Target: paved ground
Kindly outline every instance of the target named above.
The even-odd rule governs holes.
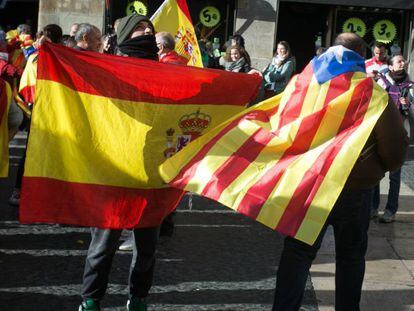
[[[382,224],[376,220],[371,222],[369,234],[369,241],[366,270],[361,301],[361,310],[372,311],[376,310],[387,311],[405,311],[414,310],[414,190],[414,157],[412,154],[402,169],[402,181],[399,211],[395,222],[391,224]],[[311,269],[311,276],[320,311],[329,311],[334,310],[334,283],[335,263],[333,234],[331,230],[326,236],[322,247]],[[380,209],[385,207],[388,190],[388,177],[381,181],[381,205]]]
[[[149,301],[153,310],[271,310],[276,271],[282,243],[282,237],[269,229],[210,201],[195,196],[190,204],[188,195],[181,203],[176,218],[177,226],[174,238],[160,240],[155,278]],[[16,171],[15,164],[21,152],[13,150],[11,179],[0,181],[0,310],[16,311],[35,310],[76,310],[79,302],[79,292],[85,255],[90,238],[88,229],[45,225],[23,226],[17,223],[18,209],[7,204]],[[414,257],[413,228],[414,218],[412,194],[414,179],[414,162],[408,162],[403,171],[404,187],[400,214],[396,223],[390,225],[372,224],[370,231],[370,248],[368,254],[367,273],[362,300],[362,310],[413,310],[414,271]],[[322,249],[312,269],[305,296],[303,310],[333,310],[334,278],[334,264],[332,232],[328,232]],[[107,295],[103,304],[104,310],[124,310],[130,253],[120,252],[115,257]]]
[[[177,227],[173,238],[163,238],[160,242],[154,284],[149,298],[150,310],[271,310],[276,273],[282,242],[282,237],[269,229],[210,201],[197,197],[192,198],[191,205],[188,196],[181,202],[176,219]],[[12,190],[16,172],[16,165],[21,155],[22,138],[12,142],[11,177],[7,180],[0,180],[0,310],[14,311],[39,310],[76,310],[80,301],[79,294],[85,257],[90,238],[88,229],[45,225],[25,226],[18,223],[18,209],[7,204],[7,200]],[[104,310],[124,310],[127,292],[127,278],[131,253],[118,252],[113,264],[108,291],[103,304]],[[303,310],[317,310],[316,300],[309,278]]]

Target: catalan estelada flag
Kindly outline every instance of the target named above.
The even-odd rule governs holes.
[[[178,54],[183,56],[188,59],[188,65],[192,66],[203,67],[201,55],[197,39],[191,19],[186,0],[165,0],[160,7],[151,18],[152,21],[157,32],[165,31],[171,33],[175,37],[176,45],[175,49]]]
[[[357,54],[341,46],[329,48],[326,53],[312,61],[301,74],[291,80],[284,93],[255,106],[213,129],[165,162],[160,169],[162,177],[172,186],[194,192],[218,201],[227,206],[256,220],[275,230],[310,244],[313,244],[326,220],[374,126],[387,104],[388,96],[371,78],[366,78],[364,60]]]
[[[167,158],[204,132],[243,110],[245,105],[256,95],[260,81],[259,77],[184,66],[180,67],[147,60],[76,51],[59,45],[45,44],[39,52],[35,103],[32,117],[20,206],[20,222],[25,223],[42,222],[113,228],[147,227],[158,225],[164,216],[174,209],[182,196],[183,191],[167,187],[158,173],[158,166]]]
[[[9,162],[8,147],[8,113],[10,105],[11,97],[11,89],[7,82],[1,79],[0,80],[0,177],[7,177],[8,175]]]

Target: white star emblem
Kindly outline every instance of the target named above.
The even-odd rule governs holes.
[[[341,45],[337,45],[339,46],[334,46],[329,48],[326,52],[327,53],[333,53],[338,63],[343,64],[343,56],[345,51],[353,52],[351,50]],[[318,61],[319,59],[322,55],[318,57]]]

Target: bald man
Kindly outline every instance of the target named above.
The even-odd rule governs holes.
[[[385,171],[392,171],[401,167],[405,159],[408,145],[408,137],[400,119],[399,113],[393,102],[388,104],[378,121],[350,174],[346,183],[315,243],[311,246],[290,237],[285,238],[284,247],[279,264],[273,311],[295,311],[300,309],[306,283],[311,265],[321,245],[322,240],[328,226],[333,225],[334,233],[336,254],[335,297],[335,310],[340,311],[355,311],[360,310],[359,305],[365,269],[365,256],[367,248],[370,211],[374,186],[378,184],[384,175]],[[353,33],[339,34],[335,41],[335,46],[342,46],[354,52],[349,59],[350,63],[355,60],[355,64],[364,64],[366,45],[362,39]],[[334,48],[330,50],[339,56],[344,57],[342,48]],[[345,62],[337,61],[333,66],[351,66]],[[330,70],[327,75],[333,74]]]

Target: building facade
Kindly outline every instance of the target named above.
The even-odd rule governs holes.
[[[387,42],[390,53],[400,50],[409,60],[414,59],[414,1],[410,0],[236,0],[187,0],[193,22],[199,37],[223,45],[233,33],[241,34],[245,38],[246,48],[250,55],[254,66],[261,69],[270,61],[278,41],[284,40],[289,42],[296,57],[299,71],[313,57],[317,48],[330,46],[336,35],[344,31],[352,31],[358,33],[371,47],[376,40]],[[87,22],[97,25],[105,32],[109,31],[114,20],[136,11],[151,16],[164,0],[6,0],[1,0],[2,9],[0,5],[0,24],[3,16],[10,16],[7,12],[8,8],[25,5],[38,6],[38,15],[33,24],[40,28],[49,23],[56,23],[62,26],[64,32],[68,32],[73,22]],[[410,74],[414,79],[414,66],[410,65]]]

